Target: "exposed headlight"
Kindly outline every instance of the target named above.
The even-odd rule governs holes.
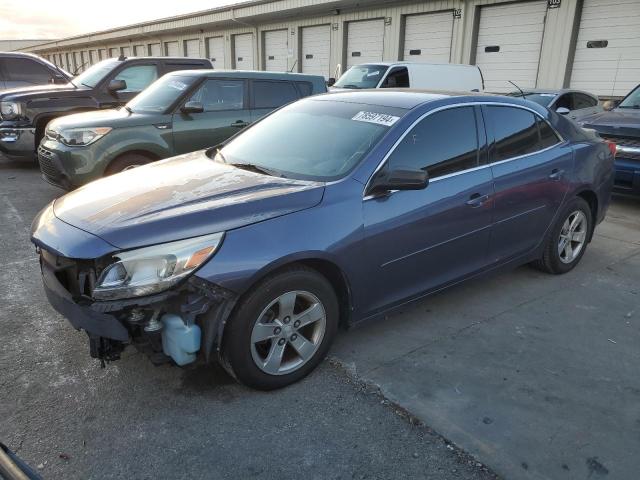
[[[0,102],[0,114],[3,119],[9,120],[17,118],[22,116],[24,112],[23,104],[16,102]]]
[[[217,233],[184,240],[157,245],[119,253],[113,256],[114,262],[101,273],[93,292],[93,298],[100,300],[109,300],[136,297],[158,293],[171,287],[192,273],[209,259],[215,253],[222,241],[224,233]]]
[[[95,127],[91,128],[81,128],[63,129],[57,132],[54,131],[59,141],[68,146],[86,146],[96,141],[109,133],[113,129],[110,127]]]

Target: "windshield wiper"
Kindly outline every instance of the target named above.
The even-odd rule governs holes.
[[[336,87],[340,88],[355,89],[359,89],[360,87],[356,85],[352,84],[345,84],[347,85],[342,85],[340,86],[336,85]]]
[[[124,107],[129,113],[133,113],[132,109],[129,107],[127,106],[129,105],[124,105]]]
[[[282,174],[274,170],[272,170],[266,167],[255,165],[257,164],[245,163],[231,163],[234,167],[249,171],[251,171],[256,173],[265,174],[270,176],[283,177]]]
[[[619,106],[619,108],[637,109],[640,109],[640,104],[634,104],[636,105],[631,105]]]

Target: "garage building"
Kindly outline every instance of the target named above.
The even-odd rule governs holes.
[[[220,8],[117,28],[30,46],[22,49],[39,54],[65,68],[81,70],[102,59],[121,55],[209,57],[217,68],[304,72],[335,78],[352,65],[368,62],[405,60],[409,61],[478,64],[482,70],[487,91],[504,92],[515,90],[512,82],[523,88],[552,88],[569,87],[585,89],[605,98],[620,97],[640,82],[640,0],[424,0],[420,1],[344,0],[255,0]]]

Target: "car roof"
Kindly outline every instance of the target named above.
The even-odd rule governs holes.
[[[381,61],[379,62],[366,62],[355,65],[377,65],[390,67],[391,66],[419,65],[440,66],[457,67],[474,68],[478,67],[474,65],[464,64],[460,64],[441,62],[424,62],[402,61],[390,62],[392,61]]]
[[[522,89],[526,94],[530,93],[551,94],[556,94],[558,95],[566,93],[582,93],[594,97],[598,97],[591,93],[586,91],[569,88],[562,88],[558,89],[550,88],[544,89],[546,88],[525,88],[527,89]],[[512,91],[514,92],[510,92],[510,94],[515,94],[520,93],[516,90]]]
[[[449,91],[428,90],[420,89],[364,89],[355,91],[343,91],[331,92],[313,98],[321,100],[329,100],[352,103],[358,103],[410,109],[422,104],[435,101],[450,98],[465,98],[469,97],[494,98],[499,98],[494,95],[477,92]]]
[[[206,69],[199,69],[197,70],[191,70],[175,71],[168,74],[169,75],[204,77],[210,77],[223,76],[226,78],[251,78],[270,79],[281,80],[284,78],[300,81],[306,80],[311,81],[316,81],[321,78],[324,83],[324,76],[285,72],[271,72],[247,70]]]

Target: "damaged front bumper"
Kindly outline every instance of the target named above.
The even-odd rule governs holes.
[[[179,366],[198,360],[206,362],[220,358],[220,348],[224,326],[235,303],[235,295],[229,291],[193,275],[177,286],[165,292],[149,296],[123,300],[105,301],[95,301],[89,296],[95,282],[97,267],[94,262],[63,257],[40,246],[40,261],[45,292],[48,299],[53,308],[68,319],[73,327],[86,332],[89,338],[91,356],[104,362],[117,360],[126,346],[131,345],[149,356],[152,361],[157,364],[173,360]]]

